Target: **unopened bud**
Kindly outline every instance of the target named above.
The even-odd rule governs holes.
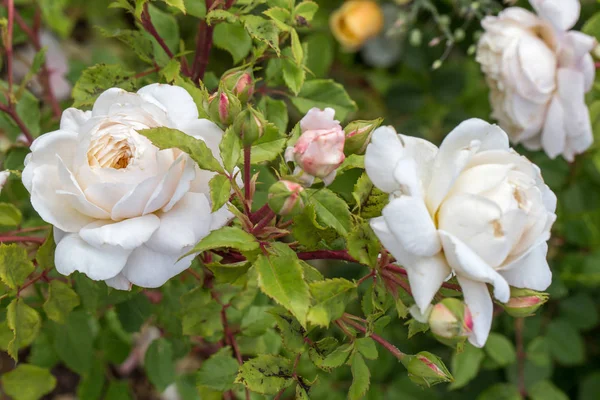
[[[440,358],[435,355],[428,352],[421,352],[415,355],[409,355],[405,356],[402,362],[408,371],[409,377],[413,382],[422,386],[432,386],[439,383],[450,382],[454,380],[452,376]]]
[[[438,59],[439,60],[434,61],[434,63],[432,65],[432,69],[435,70],[439,69],[442,65],[443,62],[442,61]]]
[[[533,290],[516,288],[512,287],[511,290],[511,296],[508,302],[502,305],[507,313],[512,316],[517,318],[530,316],[534,314],[542,305],[548,301],[549,297],[547,293],[538,292]]]
[[[428,320],[432,333],[441,341],[446,343],[446,339],[459,340],[465,339],[473,330],[473,321],[471,313],[467,306],[460,300],[453,298],[447,298],[433,306]]]
[[[222,78],[222,82],[225,87],[240,99],[241,102],[247,102],[254,92],[254,78],[252,69],[240,70],[236,68],[225,73]]]
[[[235,118],[241,112],[241,104],[238,98],[229,91],[221,88],[215,93],[210,96],[208,100],[208,113],[213,122],[217,122],[224,126],[227,126],[232,124]]]
[[[417,47],[421,45],[422,39],[422,35],[421,31],[417,29],[413,29],[410,33],[409,41],[412,46]]]
[[[374,130],[380,126],[382,119],[381,118],[371,121],[354,121],[347,125],[344,130],[346,137],[344,148],[344,152],[346,155],[355,154],[363,154],[366,150],[366,148],[369,143]]]
[[[464,30],[459,28],[460,29],[456,29],[454,33],[454,38],[456,42],[460,42],[460,41],[464,40],[465,36],[465,32]]]
[[[269,190],[268,199],[269,206],[276,214],[284,216],[291,216],[299,214],[304,209],[304,202],[302,198],[304,188],[299,184],[294,182],[282,180],[272,185]]]
[[[436,37],[432,39],[428,44],[429,47],[433,47],[437,46],[441,42],[441,38],[440,37]]]
[[[266,123],[261,113],[249,106],[236,117],[233,126],[235,131],[241,139],[244,145],[250,145],[260,138],[263,135]]]

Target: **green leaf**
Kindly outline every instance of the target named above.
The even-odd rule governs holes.
[[[250,52],[252,48],[252,40],[243,25],[237,22],[233,23],[222,22],[216,25],[214,31],[214,45],[219,48],[229,52],[233,58],[234,64],[237,64],[245,58]]]
[[[31,344],[38,335],[41,325],[41,319],[37,311],[26,304],[22,298],[16,298],[7,306],[7,320],[8,326],[13,332],[13,338],[8,345],[8,354],[16,361],[18,361],[18,350]]]
[[[116,305],[115,309],[119,320],[123,329],[127,332],[132,333],[138,332],[149,317],[151,316],[152,310],[151,304],[147,297],[140,292],[131,298]]]
[[[477,400],[522,400],[518,387],[514,385],[506,383],[496,383],[488,388],[477,397]]]
[[[204,19],[206,15],[206,5],[204,1],[192,0],[184,0],[184,2],[188,15],[193,16],[197,18]]]
[[[492,332],[489,336],[485,345],[484,349],[488,356],[492,359],[499,365],[503,367],[511,364],[516,361],[516,352],[513,343],[503,335]]]
[[[49,295],[43,306],[43,308],[46,313],[48,318],[59,323],[64,323],[69,313],[80,304],[79,296],[66,284],[57,280],[51,280],[49,287]]]
[[[159,392],[163,392],[169,385],[175,381],[176,374],[175,369],[172,346],[170,342],[163,338],[160,338],[153,341],[150,345],[145,355],[144,365],[148,378],[153,385],[157,388]]]
[[[289,22],[291,18],[291,12],[285,8],[279,7],[273,7],[263,12],[263,14],[269,16],[277,26],[277,27],[283,31],[289,31],[291,27],[289,26]]]
[[[184,335],[192,335],[206,337],[210,337],[218,333],[223,331],[223,326],[220,318],[222,307],[217,302],[213,301],[209,291],[199,287],[187,293],[181,297],[182,311],[182,327]],[[198,312],[201,308],[202,312]]]
[[[567,365],[577,365],[585,362],[585,346],[581,336],[570,323],[562,319],[557,319],[550,322],[547,329],[546,339],[552,355],[560,364]]]
[[[96,359],[93,363],[91,369],[88,374],[84,375],[80,381],[77,390],[77,396],[79,399],[94,400],[100,400],[104,386],[106,373],[104,364],[102,360]]]
[[[288,387],[294,383],[292,375],[292,364],[291,360],[279,356],[267,355],[261,355],[253,359],[247,361],[241,366],[235,382],[243,384],[250,390],[261,394],[276,394],[281,390]]]
[[[224,175],[217,174],[209,181],[211,204],[212,202],[212,212],[218,211],[221,207],[227,203],[230,197],[231,191],[231,184],[229,179]]]
[[[305,343],[304,336],[306,332],[297,320],[293,316],[282,309],[270,311],[275,318],[278,330],[282,338],[283,346],[290,351],[294,353],[300,353],[305,347]]]
[[[126,69],[121,65],[116,65],[98,64],[84,70],[73,88],[72,95],[74,100],[73,107],[78,108],[85,106],[92,106],[99,95],[109,88],[118,87],[130,91],[134,90],[137,85],[134,77],[134,73]]]
[[[463,351],[459,353],[457,351],[452,358],[452,374],[454,377],[454,382],[450,384],[450,389],[458,389],[467,385],[472,379],[476,377],[482,362],[485,356],[483,350],[475,347],[468,343],[465,346]]]
[[[178,148],[186,153],[198,164],[201,169],[212,171],[220,173],[224,172],[223,168],[213,154],[204,141],[188,135],[176,129],[164,127],[158,127],[137,131],[141,134],[147,137],[156,146],[162,149]]]
[[[323,32],[309,34],[304,40],[307,51],[305,55],[305,64],[309,71],[313,73],[316,78],[326,77],[330,69],[334,59],[335,50],[335,44],[331,35]]]
[[[238,17],[232,13],[226,10],[220,9],[214,9],[210,11],[206,16],[206,20],[209,25],[212,25],[216,21],[234,23],[238,21]]]
[[[316,107],[322,109],[329,107],[334,108],[336,112],[336,119],[342,121],[346,119],[350,113],[354,112],[357,108],[356,104],[350,97],[342,85],[330,79],[318,79],[305,82],[298,96],[291,98],[291,101],[301,114],[306,114],[311,108]]]
[[[569,400],[568,396],[551,382],[547,381],[540,381],[532,386],[528,391],[529,398],[532,400]]]
[[[57,354],[67,367],[73,371],[81,375],[87,374],[91,369],[94,357],[94,344],[95,334],[92,329],[92,321],[88,315],[83,311],[78,310],[68,315],[65,325],[53,324],[54,346]]]
[[[378,352],[374,340],[369,337],[362,338],[356,339],[355,344],[356,349],[366,358],[369,359],[374,360],[378,358]]]
[[[578,400],[594,400],[597,398],[597,394],[600,393],[600,370],[596,370],[586,375],[582,380],[581,380]]]
[[[180,10],[182,13],[186,14],[186,8],[184,0],[163,0],[165,3]]]
[[[242,319],[240,329],[242,334],[248,336],[259,336],[264,334],[269,329],[275,325],[275,318],[269,311],[274,307],[269,305],[253,305],[248,308]]]
[[[265,127],[265,133],[259,140],[254,143],[251,149],[251,164],[258,164],[267,161],[271,161],[280,156],[287,141],[285,137],[282,136],[277,126],[271,123],[267,123]]]
[[[298,320],[302,326],[306,327],[308,308],[309,310],[310,300],[309,288],[304,280],[303,273],[303,269],[294,251],[289,248],[287,244],[275,242],[269,249],[269,255],[260,254],[254,265],[258,273],[258,282],[259,286],[263,292],[290,311]]]
[[[100,28],[99,29],[102,35],[108,38],[115,38],[124,44],[136,54],[139,59],[152,65],[154,61],[153,56],[153,45],[150,39],[143,33],[137,30],[121,29],[117,29],[113,31],[110,31]]]
[[[294,28],[291,31],[291,46],[293,57],[296,63],[296,64],[301,65],[303,62],[304,56],[304,52],[297,32]]]
[[[268,96],[263,96],[260,101],[258,107],[263,114],[267,120],[274,124],[278,128],[280,133],[286,132],[289,120],[288,117],[288,110],[285,101],[281,100],[277,100],[272,98]]]
[[[578,293],[571,297],[563,300],[559,303],[559,307],[562,317],[570,322],[575,328],[583,330],[591,329],[597,325],[598,321],[598,311],[594,302],[590,295],[583,293]]]
[[[49,232],[43,244],[38,249],[36,256],[36,260],[38,264],[42,269],[47,270],[54,268],[54,262],[56,245],[54,240],[53,229],[49,229]]]
[[[317,220],[322,226],[329,226],[336,230],[341,236],[347,236],[351,229],[351,216],[347,204],[331,190],[324,188],[312,192],[309,197],[309,204],[313,205],[316,214]]]
[[[108,399],[113,400],[132,400],[132,398],[128,382],[124,381],[112,380],[108,388],[104,398],[108,400]]]
[[[350,255],[358,261],[363,264],[373,267],[377,266],[378,257],[381,247],[380,241],[377,239],[368,222],[366,222],[355,226],[348,236],[347,239],[347,247]]]
[[[15,244],[5,245],[7,244],[0,244],[0,278],[2,282],[12,289],[15,289],[23,284],[28,276],[34,271],[35,267],[31,261],[28,258],[26,249]]]
[[[248,252],[256,250],[259,248],[259,244],[254,236],[237,227],[223,227],[223,228],[213,231],[199,242],[190,253],[198,253],[209,250],[220,248],[232,248],[244,252]]]
[[[49,370],[37,366],[26,364],[19,364],[15,369],[5,374],[1,378],[2,387],[5,393],[15,400],[37,400],[52,391],[56,385],[56,380]]]
[[[596,39],[600,39],[600,12],[597,12],[591,16],[585,23],[581,30],[584,33],[592,36],[596,38]]]
[[[206,387],[217,391],[224,392],[234,388],[234,382],[238,373],[239,366],[237,361],[233,358],[231,348],[224,347],[210,357],[210,358],[203,362],[197,373],[197,385]]]
[[[240,158],[241,154],[242,145],[238,135],[231,126],[226,131],[219,145],[221,158],[223,160],[223,164],[226,171],[232,173]]]
[[[31,352],[27,359],[28,363],[39,366],[39,367],[51,369],[60,361],[57,354],[54,350],[50,336],[50,332],[47,330],[41,330],[39,334],[31,345]]]
[[[278,55],[280,54],[279,43],[279,30],[274,22],[255,15],[248,15],[243,17],[244,26],[249,35],[254,39],[266,44],[274,50]]]
[[[340,278],[335,278],[322,281],[313,282],[309,285],[311,294],[314,299],[314,304],[310,309],[308,313],[308,321],[313,324],[325,327],[329,325],[332,320],[339,319],[343,314],[348,303],[356,298],[356,284],[347,280]]]
[[[5,226],[16,226],[20,224],[22,219],[21,211],[12,204],[8,203],[0,203],[0,225]]]
[[[45,25],[49,27],[63,38],[69,36],[75,25],[75,20],[66,14],[66,7],[69,2],[54,0],[38,0],[37,4],[38,4],[42,12],[42,17],[44,21]]]
[[[303,1],[296,6],[294,10],[294,17],[297,19],[298,16],[302,17],[306,22],[310,22],[313,18],[317,11],[319,7],[317,3],[312,1]]]
[[[422,323],[414,319],[411,319],[405,324],[409,326],[408,333],[408,337],[409,339],[415,335],[419,333],[423,333],[428,331],[429,329],[429,325],[425,323]]]
[[[363,398],[369,388],[370,382],[370,372],[361,354],[355,351],[351,361],[351,369],[353,380],[348,393],[348,400],[357,400]]]
[[[344,364],[349,357],[351,353],[355,346],[351,344],[345,344],[340,346],[326,356],[318,367],[328,369],[335,368],[339,367]]]
[[[292,92],[294,95],[298,95],[304,84],[306,77],[306,73],[304,69],[289,59],[282,59],[282,68],[283,78],[286,85]]]
[[[550,366],[552,362],[550,354],[550,350],[548,346],[547,340],[543,337],[537,337],[528,344],[527,349],[527,359],[533,363],[539,366]]]

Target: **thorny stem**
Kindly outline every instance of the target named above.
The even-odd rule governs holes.
[[[384,270],[383,272],[382,270],[382,276],[389,279],[390,280],[401,287],[409,294],[412,296],[412,292],[409,284],[393,274],[389,272]]]
[[[365,281],[372,277],[375,277],[376,275],[376,270],[370,270],[372,271],[368,274],[364,276],[357,281],[357,287]]]
[[[270,210],[270,208],[268,204],[266,204],[263,206],[258,210],[250,215],[250,217],[251,221],[256,223],[257,222],[261,220]]]
[[[401,351],[393,345],[381,337],[371,332],[368,336],[381,345],[399,360],[401,360],[407,355]],[[367,329],[361,325],[349,318],[343,315],[342,319],[343,323],[347,324],[362,332],[362,333],[367,334]]]
[[[516,318],[515,321],[515,335],[517,351],[518,373],[518,384],[520,393],[523,397],[527,396],[527,392],[525,384],[525,360],[526,354],[524,350],[523,337],[524,322],[524,318]]]
[[[253,233],[260,233],[262,230],[264,228],[271,222],[276,215],[273,211],[269,209],[267,213],[263,218],[253,229]]]

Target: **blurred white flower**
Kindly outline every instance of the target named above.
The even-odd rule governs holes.
[[[376,130],[366,152],[365,165],[367,173],[376,187],[390,194],[390,203],[383,209],[382,216],[371,220],[371,226],[383,244],[407,271],[413,295],[421,313],[425,313],[436,292],[451,273],[455,274],[462,288],[465,300],[473,318],[473,332],[468,339],[479,348],[485,344],[492,322],[493,305],[486,283],[494,285],[494,296],[503,303],[510,299],[510,286],[544,291],[550,284],[552,276],[546,258],[551,227],[555,219],[556,197],[543,182],[539,168],[510,148],[507,134],[498,127],[477,119],[471,119],[462,123],[447,136],[439,149],[425,140],[396,134],[392,127],[383,127]]]
[[[154,83],[134,93],[115,88],[106,91],[98,97],[91,112],[71,108],[64,111],[59,130],[42,135],[33,142],[22,177],[24,185],[31,194],[32,205],[43,219],[55,227],[56,252],[55,261],[57,270],[65,276],[79,270],[95,280],[104,280],[110,286],[125,290],[133,284],[144,287],[157,287],[189,267],[193,256],[179,259],[212,230],[222,227],[232,215],[225,206],[215,213],[211,212],[208,183],[214,173],[199,169],[189,156],[177,149],[160,150],[136,130],[163,126],[175,128],[204,141],[219,159],[219,144],[224,133],[212,122],[198,118],[198,110],[190,94],[181,87]]]
[[[68,60],[59,41],[48,31],[42,31],[40,34],[40,43],[42,47],[46,47],[46,64],[49,74],[49,84],[55,96],[58,100],[63,100],[71,97],[72,86],[65,77],[69,70]],[[15,50],[15,59],[13,67],[13,73],[15,80],[20,81],[26,76],[30,69],[36,53],[36,51],[32,45],[29,44]],[[31,89],[35,94],[40,95],[43,90],[37,78],[34,78],[31,82]]]
[[[8,179],[9,175],[10,177],[10,172],[8,171],[0,171],[0,192],[1,192]]]
[[[530,150],[543,149],[552,158],[562,154],[565,159],[572,161],[576,155],[585,151],[593,142],[590,119],[584,96],[591,88],[595,77],[595,67],[590,53],[597,44],[594,38],[576,31],[569,31],[579,18],[580,4],[578,0],[530,0],[538,16],[522,8],[514,7],[506,9],[497,16],[486,17],[481,24],[485,31],[479,42],[476,57],[481,66],[491,90],[490,99],[493,110],[492,115],[509,134],[514,143],[521,143]]]

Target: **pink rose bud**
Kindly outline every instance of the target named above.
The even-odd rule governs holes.
[[[241,111],[241,104],[239,99],[231,92],[221,87],[217,92],[211,95],[208,100],[208,113],[212,121],[217,123],[223,126],[227,126],[232,124],[235,118]]]
[[[432,333],[441,341],[452,346],[457,341],[461,341],[467,338],[473,331],[473,321],[471,313],[467,306],[460,300],[453,298],[447,298],[433,306],[428,320]]]
[[[295,173],[302,173],[302,178],[311,184],[314,177],[320,177],[327,186],[334,180],[337,168],[341,165],[345,158],[344,152],[345,134],[339,122],[334,119],[335,111],[329,107],[322,111],[313,107],[300,122],[302,134],[293,148],[289,148],[286,152],[286,158],[289,162],[293,160],[298,164],[299,170]]]
[[[304,209],[304,203],[302,196],[304,189],[300,184],[289,181],[282,180],[272,185],[269,190],[268,199],[269,207],[276,213],[283,216],[291,215],[290,216],[299,214]]]
[[[423,351],[415,355],[407,355],[401,361],[408,370],[409,378],[415,383],[419,385],[429,387],[439,383],[450,382],[454,380],[447,368],[439,357],[431,353]]]
[[[242,102],[246,102],[254,94],[254,78],[252,69],[246,69],[242,70],[234,69],[225,73],[222,78],[222,81],[226,88],[236,95]]]
[[[544,304],[548,301],[549,297],[548,293],[543,293],[528,289],[521,289],[512,287],[511,290],[511,296],[508,302],[502,305],[507,313],[512,316],[517,318],[531,316]]]
[[[347,136],[346,137],[344,151],[346,155],[355,154],[362,154],[364,153],[374,131],[377,128],[381,125],[382,118],[379,119],[368,121],[361,120],[352,122],[347,125],[344,130]]]

